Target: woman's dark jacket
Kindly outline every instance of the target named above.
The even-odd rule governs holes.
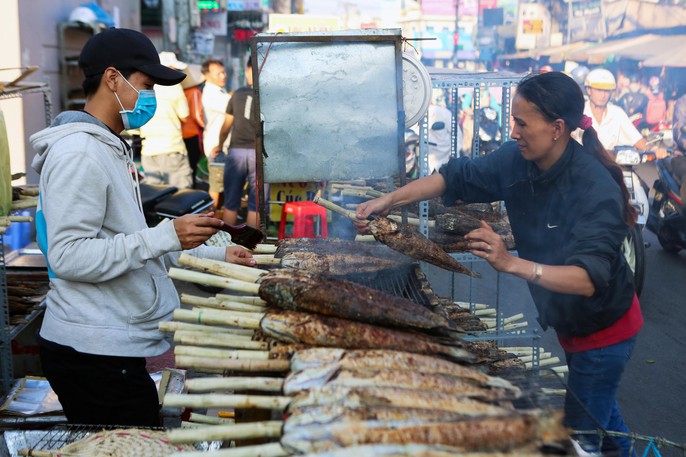
[[[542,174],[533,162],[525,160],[515,142],[507,142],[496,152],[473,160],[466,158],[453,159],[440,170],[447,184],[444,200],[447,205],[459,199],[468,202],[505,201],[519,257],[547,265],[573,265],[585,268],[596,288],[593,297],[556,293],[529,282],[530,291],[538,310],[540,323],[545,330],[550,325],[562,334],[572,336],[585,336],[608,327],[624,315],[631,305],[634,293],[632,274],[620,250],[621,245],[629,230],[624,220],[624,207],[620,188],[603,165],[575,141],[571,140],[561,159]]]

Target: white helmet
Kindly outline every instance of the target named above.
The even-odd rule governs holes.
[[[609,70],[600,68],[599,69],[595,69],[589,72],[585,80],[585,86],[590,87],[595,89],[606,90],[616,90],[616,81],[614,76]]]
[[[97,16],[93,10],[85,6],[81,6],[72,10],[69,17],[69,22],[78,22],[86,24],[92,24],[94,25],[98,23]]]

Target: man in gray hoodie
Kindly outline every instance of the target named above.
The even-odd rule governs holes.
[[[40,195],[36,221],[38,243],[47,260],[50,283],[45,314],[39,337],[43,370],[63,406],[66,417],[72,423],[159,426],[159,404],[155,385],[146,370],[145,358],[165,353],[171,347],[158,328],[158,322],[171,319],[172,311],[179,306],[178,294],[167,274],[168,267],[176,264],[181,251],[186,250],[196,256],[254,266],[250,253],[239,246],[220,248],[204,246],[204,242],[218,231],[221,221],[211,215],[187,215],[151,228],[146,225],[130,146],[117,134],[125,129],[141,127],[155,112],[154,84],[171,85],[181,82],[185,74],[161,65],[157,51],[149,38],[134,30],[112,28],[95,35],[83,47],[79,63],[85,74],[83,85],[87,101],[83,112],[68,111],[59,115],[50,127],[33,135],[30,141],[38,154],[31,165],[40,175]]]

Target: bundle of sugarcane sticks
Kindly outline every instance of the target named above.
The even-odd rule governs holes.
[[[194,413],[184,427],[167,432],[170,442],[179,444],[211,440],[231,441],[258,438],[274,441],[267,444],[232,448],[198,455],[233,456],[281,456],[307,454],[313,456],[413,455],[440,456],[468,452],[510,452],[537,455],[542,444],[562,441],[569,437],[558,412],[543,410],[517,410],[512,403],[523,394],[520,389],[505,379],[486,374],[475,365],[480,360],[459,337],[459,330],[421,305],[399,301],[356,285],[304,272],[261,270],[181,255],[180,264],[202,271],[171,269],[171,278],[222,287],[234,294],[205,298],[182,295],[182,301],[195,307],[175,311],[173,321],[160,324],[161,331],[174,332],[176,367],[193,369],[197,376],[186,380],[187,395],[166,394],[164,406],[224,410],[258,409],[272,412],[274,420],[245,423],[228,423],[220,418]],[[188,457],[196,452],[173,454]]]

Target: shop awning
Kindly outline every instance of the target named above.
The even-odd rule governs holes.
[[[527,58],[537,60],[543,57],[548,57],[548,62],[553,63],[561,63],[568,59],[567,55],[572,51],[584,49],[592,45],[592,43],[581,41],[548,48],[523,51],[511,54],[499,55],[498,60],[510,60],[523,59]]]
[[[643,61],[655,56],[657,52],[669,54],[673,53],[682,48],[686,35],[665,35],[647,34],[639,36],[608,41],[583,49],[573,51],[568,55],[568,59],[572,60],[588,62],[590,64],[603,64],[609,60],[617,58],[623,58]]]
[[[642,61],[643,66],[653,67],[656,66],[663,67],[661,66],[672,67],[682,67],[686,68],[686,46],[682,45],[674,48],[665,48],[660,52],[656,52],[650,57]],[[686,40],[686,36],[681,35],[679,40]],[[680,42],[684,44],[684,41]]]

